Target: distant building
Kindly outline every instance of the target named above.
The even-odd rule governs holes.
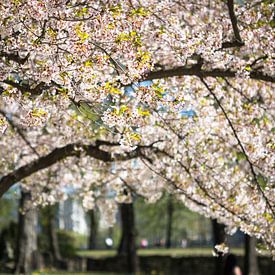
[[[63,201],[59,203],[58,222],[58,228],[64,230],[69,230],[78,233],[86,235],[88,235],[89,231],[87,223],[86,218],[85,212],[82,206],[78,201],[70,199],[65,200],[67,201]]]

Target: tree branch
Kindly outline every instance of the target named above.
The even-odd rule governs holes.
[[[222,48],[237,47],[235,46],[239,47],[244,45],[244,43],[241,38],[240,33],[237,22],[237,18],[234,11],[234,0],[227,0],[227,5],[231,22],[234,34],[235,39],[231,42],[226,42],[222,44]]]
[[[150,72],[146,75],[144,76],[143,80],[148,80],[161,79],[170,77],[181,76],[196,76],[205,78],[206,77],[225,77],[232,78],[236,77],[237,73],[236,71],[219,69],[207,70],[202,69],[196,66],[191,67],[181,66],[180,66],[175,68]],[[274,76],[266,75],[264,73],[257,71],[251,71],[249,75],[251,79],[260,80],[273,83],[275,82],[275,78]]]
[[[232,78],[237,77],[237,71],[219,69],[207,70],[201,69],[201,67],[196,65],[191,67],[183,66],[176,67],[171,69],[164,69],[150,72],[143,76],[143,81],[149,80],[160,79],[178,76],[196,76],[205,78],[206,77],[215,77],[213,78],[219,77],[226,78],[224,77]],[[43,82],[41,82],[33,88],[30,87],[30,85],[22,85],[13,81],[9,80],[3,80],[2,82],[10,85],[19,90],[23,93],[28,92],[33,96],[40,95],[44,91],[54,86],[60,88],[60,85],[52,81],[52,86]],[[250,72],[249,77],[252,79],[273,83],[275,82],[275,76],[265,74],[259,71],[254,70]]]
[[[231,129],[235,138],[236,138],[238,144],[240,148],[242,153],[244,154],[245,158],[249,165],[254,181],[256,184],[257,188],[262,195],[264,199],[266,202],[266,204],[274,215],[274,210],[264,192],[258,180],[258,177],[253,165],[249,158],[248,154],[247,154],[245,149],[238,135],[236,130],[233,125],[230,119],[220,101],[216,95],[203,78],[201,78],[201,80],[204,85],[209,92],[211,94],[221,110]]]
[[[237,217],[241,220],[247,223],[252,223],[245,216],[241,216],[233,210],[228,207],[220,200],[216,197],[211,194],[204,186],[202,182],[196,177],[195,178],[189,168],[182,163],[181,161],[177,161],[177,162],[184,170],[196,183],[201,190],[203,192],[204,192],[205,196],[220,207],[232,215]],[[150,170],[166,180],[168,182],[172,184],[176,189],[177,190],[181,191],[189,200],[191,200],[200,206],[207,206],[201,202],[199,202],[185,192],[185,190],[180,187],[173,181],[166,177],[163,172],[158,172],[152,168],[142,160],[142,161]],[[175,158],[168,153],[164,151],[161,151],[163,154],[171,159]]]
[[[143,160],[142,161],[147,168],[154,173],[165,180],[168,183],[176,190],[180,193],[182,194],[188,199],[197,205],[201,207],[207,207],[205,206],[207,205],[202,202],[197,200],[188,194],[185,189],[184,189],[179,186],[178,186],[176,182],[166,177],[166,176],[163,172],[159,172],[154,169],[153,167],[148,164]]]
[[[33,96],[36,96],[41,94],[43,90],[51,88],[50,87],[50,86],[43,82],[38,83],[34,88],[31,88],[31,86],[27,84],[22,84],[15,82],[11,80],[6,80],[8,79],[1,81],[4,83],[12,86],[12,87],[16,88],[23,93],[29,93]]]
[[[18,53],[14,53],[0,52],[0,58],[4,57],[5,58],[10,61],[13,61],[21,65],[23,65],[28,59],[30,55],[29,53],[23,58],[20,57]]]
[[[141,146],[130,152],[123,154],[113,154],[109,152],[102,150],[98,147],[103,144],[99,142],[97,145],[84,145],[79,143],[75,143],[69,144],[63,147],[54,149],[52,152],[33,161],[0,178],[0,199],[7,190],[16,183],[39,171],[49,167],[54,164],[60,161],[69,157],[79,157],[83,151],[87,156],[93,157],[92,158],[106,162],[110,162],[115,160],[120,161],[124,161],[139,157],[142,157],[142,150],[148,148]]]
[[[36,150],[31,144],[25,136],[22,131],[8,116],[4,111],[0,109],[0,114],[2,114],[6,119],[10,125],[18,134],[22,139],[30,148],[37,157],[40,157],[39,153]]]

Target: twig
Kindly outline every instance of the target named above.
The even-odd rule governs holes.
[[[7,115],[4,111],[0,109],[0,114],[2,114],[6,119],[10,125],[19,135],[22,139],[33,152],[37,157],[40,157],[39,153],[36,150],[27,139],[24,135],[21,129],[16,125],[14,123]]]
[[[227,0],[227,5],[231,22],[235,38],[235,43],[239,43],[238,47],[239,46],[245,45],[241,38],[239,29],[238,27],[237,18],[234,11],[234,0]]]
[[[271,211],[274,215],[274,212],[273,207],[272,207],[261,186],[258,181],[257,175],[256,173],[253,165],[249,158],[248,154],[247,154],[243,145],[240,139],[239,138],[235,128],[234,127],[232,123],[220,101],[217,97],[216,95],[203,78],[200,78],[202,82],[209,92],[213,97],[220,108],[228,123],[233,133],[234,137],[235,137],[240,148],[245,157],[245,158],[248,163],[254,180],[258,189],[262,195]]]

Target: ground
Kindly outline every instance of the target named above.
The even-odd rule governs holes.
[[[161,248],[154,248],[152,249],[139,249],[138,251],[138,255],[141,256],[170,256],[174,257],[189,256],[207,256],[212,255],[212,249],[210,248],[173,248],[169,249]],[[98,258],[111,257],[116,255],[116,251],[114,250],[92,250],[88,251],[87,250],[83,251],[79,251],[78,254],[79,256],[86,257]],[[230,251],[237,255],[243,255],[243,250],[240,248],[234,248]]]

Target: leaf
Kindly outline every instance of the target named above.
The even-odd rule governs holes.
[[[113,87],[111,83],[110,82],[106,82],[105,85],[105,87],[104,88],[108,90],[111,94],[117,94],[121,95],[122,93],[122,91],[120,89]]]
[[[87,67],[92,67],[93,63],[91,60],[88,60],[84,62],[84,66]]]
[[[130,138],[137,141],[141,141],[141,135],[137,133],[131,133],[130,136]]]
[[[92,109],[92,106],[91,106],[87,103],[83,101],[82,101],[80,102],[79,103],[78,110],[81,114],[83,116],[93,121],[97,121],[100,117],[100,116],[96,111]]]
[[[138,107],[138,113],[142,116],[149,116],[150,114],[151,113],[147,110],[142,110],[142,108],[140,107]]]
[[[121,115],[128,110],[128,107],[126,105],[122,105],[119,110],[119,115]]]
[[[257,180],[260,186],[263,190],[266,188],[267,184],[267,178],[265,177],[261,174],[257,175]]]
[[[148,15],[149,13],[149,11],[147,11],[143,8],[145,7],[140,7],[136,9],[134,9],[131,11],[131,15],[134,15],[143,16],[143,17]]]
[[[31,113],[31,115],[35,117],[39,117],[39,118],[44,116],[48,113],[47,112],[40,108],[34,108]]]
[[[272,223],[274,220],[273,216],[272,215],[268,213],[264,213],[263,216],[268,222]]]
[[[236,155],[238,161],[245,160],[246,160],[246,155],[242,152],[237,152]]]
[[[79,26],[76,26],[75,31],[76,31],[76,35],[80,38],[82,43],[87,39],[89,38],[89,34],[83,31],[81,31],[81,25],[77,25]]]
[[[269,122],[269,120],[267,116],[265,115],[264,114],[263,119],[264,125],[267,125]]]
[[[258,118],[253,118],[252,123],[257,124],[255,125],[260,126],[260,119]]]
[[[88,8],[87,7],[83,7],[82,9],[76,12],[76,16],[81,17],[82,17],[88,14]]]

